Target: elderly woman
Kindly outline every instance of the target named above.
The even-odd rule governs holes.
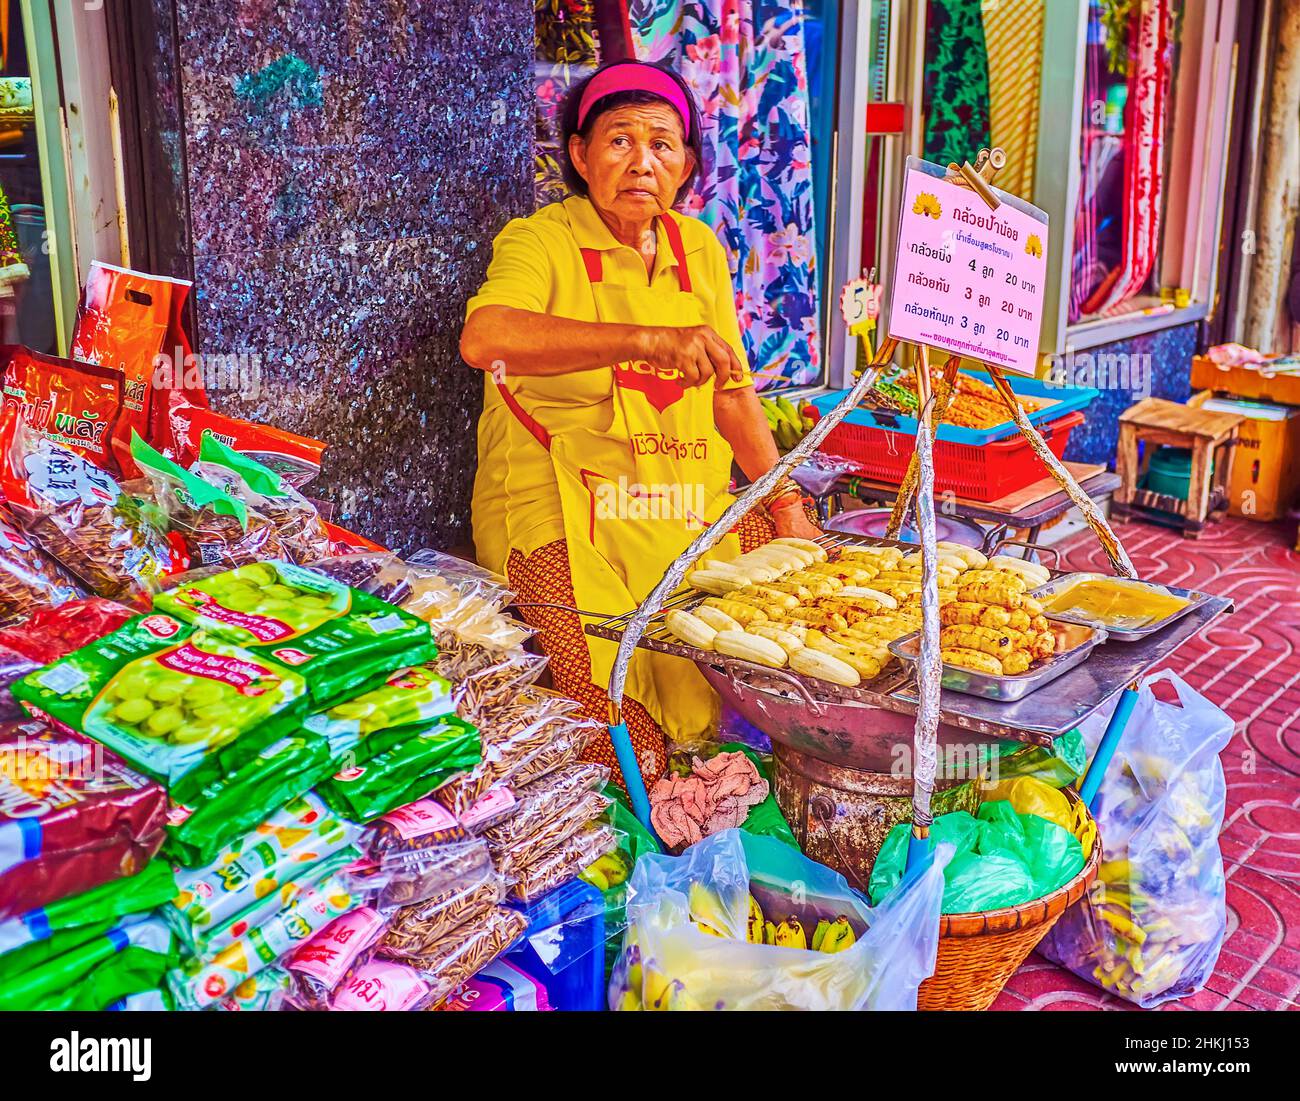
[[[606,615],[627,612],[642,600],[688,543],[726,508],[733,459],[751,480],[768,470],[779,458],[746,364],[725,251],[708,225],[671,209],[687,192],[701,162],[701,126],[693,96],[675,73],[634,61],[607,65],[574,89],[565,109],[566,177],[573,196],[508,224],[496,239],[485,284],[469,303],[460,348],[465,361],[486,374],[472,512],[479,562],[508,576],[522,603],[551,603]],[[665,767],[665,734],[681,743],[700,737],[715,721],[717,701],[691,662],[639,650],[629,670],[624,715],[642,772],[652,783]],[[606,691],[615,646],[584,635],[578,615],[555,608],[531,608],[523,613],[539,631],[557,689],[581,701],[593,718],[608,718]],[[753,529],[730,534],[715,553],[726,558],[775,534],[814,537],[797,485],[786,479],[769,495]],[[608,738],[602,735],[586,755],[616,764]]]

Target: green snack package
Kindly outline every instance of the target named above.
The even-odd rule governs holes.
[[[353,907],[355,900],[340,876],[335,875],[316,886],[307,888],[255,927],[239,923],[240,933],[215,955],[209,958],[193,958],[168,973],[165,981],[179,1009],[203,1009],[220,1001],[250,978],[276,963],[321,928]]]
[[[168,968],[174,963],[171,932],[157,918],[117,923],[89,941],[0,981],[0,1011],[20,1010],[97,1011],[130,994],[159,987]]]
[[[161,914],[192,954],[200,955],[211,936],[255,905],[269,900],[276,909],[300,891],[306,872],[359,839],[361,827],[338,818],[314,792],[309,791],[273,813],[259,825],[223,848],[210,863],[199,869],[176,869],[176,890],[161,908]]]
[[[389,675],[382,685],[354,698],[338,703],[325,711],[310,715],[304,722],[306,729],[330,738],[337,753],[380,731],[417,726],[455,711],[450,682],[437,673],[432,664],[422,664],[398,670]]]
[[[184,801],[197,793],[209,777],[239,766],[301,721],[306,686],[300,674],[206,631],[196,631],[170,615],[154,613],[133,618],[110,634],[13,683],[12,692],[33,714],[97,739],[148,774],[168,784],[171,797]]]
[[[153,860],[136,875],[107,882],[77,895],[61,899],[0,924],[0,956],[40,943],[47,942],[58,932],[90,929],[81,939],[88,939],[126,915],[150,911],[170,900],[176,893],[176,880],[171,868],[164,861]],[[63,942],[65,947],[73,947],[76,933]]]
[[[208,863],[225,847],[265,820],[275,809],[296,798],[335,771],[328,739],[301,730],[268,746],[255,757],[225,775],[210,782],[185,804],[175,803],[168,820],[164,850],[167,856],[188,868]]]
[[[317,792],[335,812],[355,822],[368,822],[427,795],[455,774],[474,767],[481,758],[481,740],[477,728],[452,715],[440,720],[370,758],[363,764],[343,771],[318,785]]]
[[[426,622],[375,597],[307,569],[283,561],[268,561],[239,567],[157,594],[155,607],[298,671],[306,681],[313,711],[328,708],[382,682],[392,670],[430,660],[437,654]]]

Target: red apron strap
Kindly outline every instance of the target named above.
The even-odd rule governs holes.
[[[660,219],[677,265],[680,289],[684,292],[691,293],[692,287],[682,239],[680,229],[671,214],[664,214]]]
[[[598,283],[603,281],[603,271],[601,251],[596,249],[582,248],[580,252],[590,283]]]
[[[548,431],[530,414],[523,408],[514,395],[501,380],[495,380],[498,391],[507,407],[515,417],[534,437],[545,449],[550,450],[551,442],[551,437]]]

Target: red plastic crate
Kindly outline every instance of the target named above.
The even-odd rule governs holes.
[[[1019,434],[979,446],[938,440],[934,441],[935,493],[950,492],[969,499],[990,502],[1026,487],[1043,478],[1046,472],[1025,438]],[[842,422],[829,433],[821,448],[858,464],[860,475],[873,481],[899,483],[904,479],[915,444],[913,436],[899,432]],[[1072,430],[1085,420],[1084,413],[1076,411],[1038,426],[1051,451],[1060,459],[1064,452]]]

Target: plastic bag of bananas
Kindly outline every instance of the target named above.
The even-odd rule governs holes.
[[[1104,846],[1098,878],[1083,901],[1066,912],[1038,948],[1041,953],[1108,991],[1146,1009],[1197,992],[1212,975],[1226,931],[1225,881],[1218,836],[1224,813],[1226,786],[1219,755],[1235,729],[1231,718],[1167,670],[1146,680],[1120,745],[1108,767],[1092,809]],[[1109,716],[1099,712],[1079,727],[1091,753],[1096,750]],[[1173,690],[1174,702],[1163,702],[1152,689],[1163,682]]]
[[[919,984],[932,973],[937,947],[944,870],[953,847],[938,845],[929,863],[873,908],[836,873],[776,839],[728,829],[696,843],[681,856],[642,855],[630,881],[627,928],[610,984],[610,1007],[617,1010],[915,1010]]]

